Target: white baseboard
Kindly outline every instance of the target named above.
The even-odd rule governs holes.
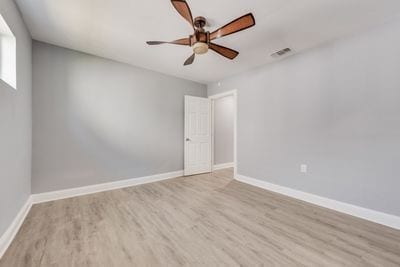
[[[78,196],[96,193],[106,191],[128,187],[138,185],[155,182],[159,181],[178,177],[183,176],[183,171],[177,171],[173,172],[153,175],[144,177],[135,178],[100,184],[92,185],[81,187],[49,192],[41,193],[32,195],[32,200],[33,204],[63,199]]]
[[[338,201],[316,195],[293,189],[287,187],[281,186],[264,181],[248,177],[238,174],[236,180],[258,187],[271,191],[307,202],[330,209],[360,218],[380,224],[400,230],[400,217],[369,209]]]
[[[33,198],[29,197],[18,213],[17,215],[8,228],[0,238],[0,259],[1,259],[7,249],[10,245],[20,228],[32,206],[32,199]]]
[[[230,162],[230,163],[217,164],[213,166],[213,170],[217,170],[229,168],[233,168],[234,166],[234,162]]]

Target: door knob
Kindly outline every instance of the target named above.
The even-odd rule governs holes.
[[[190,138],[186,138],[187,143],[188,142],[192,140]]]

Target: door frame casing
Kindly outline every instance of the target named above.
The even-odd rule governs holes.
[[[229,96],[233,96],[234,106],[233,114],[234,126],[234,140],[233,149],[234,153],[233,157],[234,169],[234,177],[232,178],[236,179],[237,175],[237,108],[238,110],[237,104],[237,100],[238,98],[237,93],[237,89],[233,89],[235,90],[232,90],[217,94],[209,96],[208,97],[211,101],[211,167],[213,172],[214,170],[214,158],[215,150],[214,152],[215,146],[215,100]]]

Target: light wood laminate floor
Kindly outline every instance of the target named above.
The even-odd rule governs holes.
[[[21,266],[157,266],[268,266],[400,266],[400,231],[389,228],[335,212],[241,183],[231,179],[233,170],[224,170],[209,174],[178,178],[160,182],[34,205],[11,246],[0,261],[0,266],[14,267]]]

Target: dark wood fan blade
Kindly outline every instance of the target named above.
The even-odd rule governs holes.
[[[183,39],[179,39],[171,42],[159,41],[147,41],[146,43],[149,45],[153,45],[168,44],[185,45],[190,45],[190,39],[188,38],[181,38]]]
[[[189,65],[193,63],[195,58],[195,53],[194,53],[184,62],[184,66],[185,66]]]
[[[254,16],[250,13],[236,19],[222,27],[215,31],[210,34],[210,40],[213,40],[219,38],[238,32],[249,28],[255,25],[255,21]]]
[[[171,0],[171,2],[175,8],[182,17],[189,22],[192,27],[194,27],[193,24],[194,24],[192,14],[189,6],[185,0]]]
[[[231,60],[232,60],[237,57],[237,55],[240,53],[236,51],[229,48],[212,43],[209,44],[209,49],[210,49],[227,58]]]

